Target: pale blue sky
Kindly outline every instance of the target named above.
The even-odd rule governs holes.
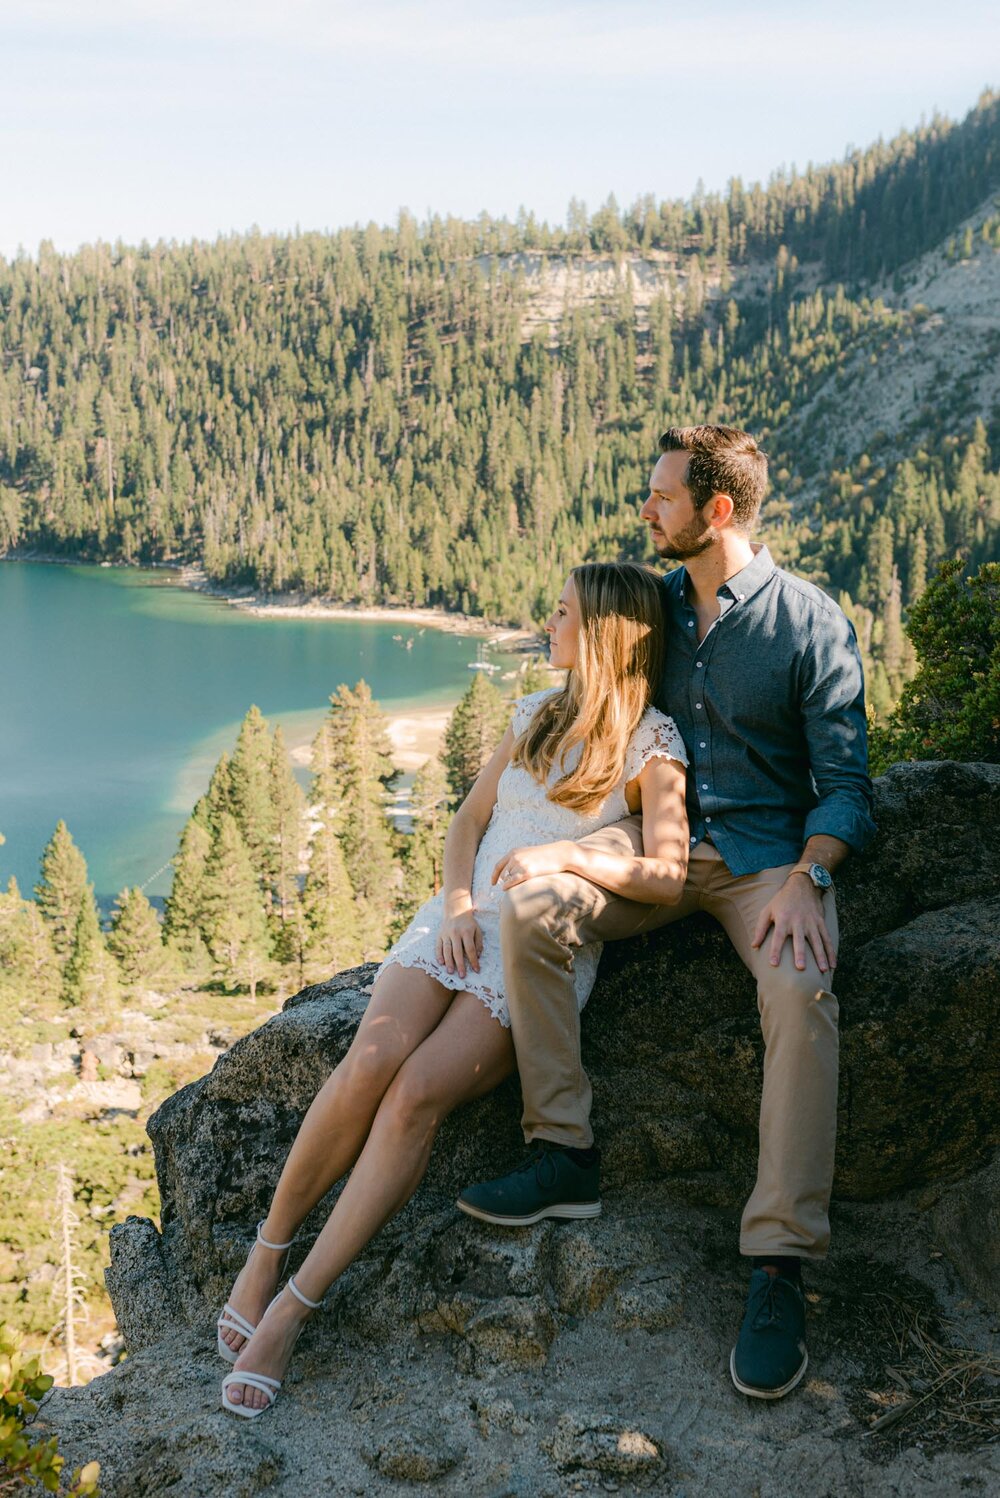
[[[35,0],[0,0],[0,255],[36,250],[43,237],[65,250],[91,240],[187,239],[246,229],[329,228],[361,221],[393,222],[399,207],[473,217],[481,210],[513,216],[521,203],[555,223],[574,194],[595,209],[612,190],[623,205],[643,192],[688,197],[700,177],[713,190],[733,175],[765,180],[778,166],[832,160],[935,111],[962,117],[984,86],[1000,83],[1000,7],[980,0],[850,0],[820,9],[795,0],[594,3],[590,0],[435,0],[419,5],[386,0]]]

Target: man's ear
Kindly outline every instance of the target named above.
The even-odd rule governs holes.
[[[706,517],[709,523],[715,528],[720,529],[727,525],[731,518],[734,510],[734,504],[731,496],[725,493],[715,493],[705,507]]]

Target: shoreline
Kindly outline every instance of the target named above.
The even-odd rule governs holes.
[[[397,768],[405,774],[415,772],[431,757],[440,757],[445,731],[457,703],[449,707],[433,706],[409,709],[398,714],[388,714],[388,734],[392,748],[392,759]]]
[[[394,766],[405,775],[412,774],[421,767],[428,758],[440,756],[445,730],[457,703],[456,699],[447,703],[442,702],[402,707],[398,712],[383,708]],[[300,736],[288,737],[288,753],[293,766],[305,770],[310,764],[312,742],[315,734],[312,729]]]
[[[224,602],[231,606],[260,617],[294,617],[353,621],[390,622],[437,628],[446,632],[488,636],[492,644],[502,644],[509,649],[533,650],[542,648],[541,638],[535,631],[522,627],[500,625],[484,619],[441,609],[406,606],[350,604],[333,602],[321,596],[310,596],[299,593],[268,594],[239,589],[226,589],[210,582],[201,567],[195,564],[186,564],[175,569],[179,585]]]
[[[204,595],[256,616],[265,617],[293,617],[363,622],[394,622],[467,635],[488,637],[490,644],[501,644],[511,653],[543,653],[546,648],[545,639],[537,631],[521,626],[510,626],[440,608],[386,605],[365,605],[333,602],[322,596],[290,592],[286,594],[259,593],[247,588],[225,588],[209,580],[200,564],[167,562],[137,564],[97,561],[87,558],[48,554],[40,551],[20,552],[15,550],[0,556],[0,561],[39,563],[48,565],[87,566],[174,574],[170,580],[175,586]]]

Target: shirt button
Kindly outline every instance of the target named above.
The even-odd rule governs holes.
[[[699,670],[703,667],[703,662],[697,660],[696,665]]]
[[[696,838],[693,834],[690,838],[690,842],[693,846],[696,842]]]
[[[745,598],[745,594],[744,593],[740,593],[737,598],[741,601]]]
[[[697,707],[695,708],[700,710],[702,707],[702,702],[698,702],[694,705]]]
[[[688,627],[693,627],[693,621],[688,621]]]
[[[710,816],[705,817],[706,823],[711,823],[712,819],[712,817]]]
[[[703,783],[701,788],[704,790],[708,790],[708,784]]]
[[[701,741],[700,743],[700,747],[705,748],[703,747],[707,747],[707,745],[706,741]]]

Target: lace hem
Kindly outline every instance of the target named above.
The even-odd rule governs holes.
[[[423,970],[449,990],[469,992],[482,1001],[490,1011],[491,1016],[505,1028],[510,1030],[511,1022],[505,998],[486,985],[477,982],[476,973],[467,973],[464,979],[457,973],[450,974],[435,961],[417,954],[409,955],[402,953],[388,955],[376,972],[373,983],[378,979],[388,966],[393,965]]]

